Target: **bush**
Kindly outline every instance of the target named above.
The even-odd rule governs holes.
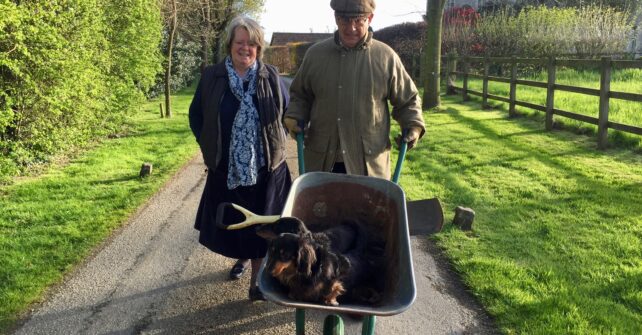
[[[192,84],[194,80],[200,73],[201,58],[200,55],[200,45],[197,43],[184,38],[180,33],[177,33],[174,41],[175,45],[172,49],[172,68],[170,82],[170,88],[171,92],[175,92]],[[148,93],[148,97],[156,97],[164,94],[164,72],[161,71],[157,74],[155,83]],[[163,29],[162,36],[163,41],[161,45],[164,47],[162,53],[166,55],[167,39],[169,35],[166,29]],[[166,58],[164,62],[166,65]]]
[[[264,54],[263,59],[266,63],[271,64],[277,67],[281,74],[290,74],[294,72],[289,53],[290,50],[288,46],[283,45],[279,46],[272,46],[266,49]]]
[[[475,27],[481,15],[469,6],[463,7],[452,7],[444,12],[443,20],[442,43],[442,53],[446,54],[455,52],[459,55],[474,55],[482,53],[482,48],[475,32]]]
[[[566,55],[572,55],[580,57],[595,57],[601,55],[625,52],[626,47],[631,37],[633,26],[627,13],[595,6],[588,6],[580,8],[549,8],[541,5],[540,7],[526,7],[515,16],[510,8],[496,11],[482,17],[477,24],[475,31],[484,50],[484,54],[491,56],[505,56],[512,55],[534,57],[540,57]]]
[[[96,0],[64,0],[55,2],[43,0],[17,3],[2,1],[0,5],[0,105],[0,174],[15,173],[34,163],[45,161],[52,155],[74,146],[81,145],[97,135],[109,133],[118,128],[127,112],[143,98],[159,69],[160,15],[157,2],[152,0],[131,2]]]
[[[426,29],[426,22],[417,22],[415,23],[404,23],[384,28],[374,32],[374,38],[390,46],[398,54],[408,73],[416,80],[419,78],[420,66],[419,56],[423,47],[423,39]]]
[[[263,60],[268,63],[276,66],[282,74],[294,74],[298,70],[309,47],[313,45],[313,42],[302,42],[298,43],[290,43],[284,46],[272,46],[266,49]]]

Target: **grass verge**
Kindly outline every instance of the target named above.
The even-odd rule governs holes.
[[[409,152],[400,183],[410,199],[439,197],[445,206],[446,222],[451,222],[456,206],[471,207],[476,213],[473,232],[463,232],[450,225],[434,237],[446,250],[463,279],[495,319],[501,330],[509,334],[642,334],[642,193],[642,156],[625,149],[596,150],[595,138],[562,131],[547,132],[540,121],[523,117],[509,119],[504,111],[480,111],[478,102],[462,104],[459,97],[444,97],[445,110],[425,113],[427,132],[419,147]]]
[[[193,92],[187,91],[175,95],[172,103],[174,114],[172,119],[160,119],[157,101],[148,102],[128,123],[121,137],[106,140],[63,166],[53,166],[44,174],[36,178],[27,178],[5,186],[0,186],[0,281],[0,334],[8,329],[29,304],[39,300],[47,287],[57,282],[117,228],[172,177],[181,166],[199,151],[188,125],[187,113]],[[153,163],[153,174],[143,179],[137,177],[143,161]]]
[[[554,96],[555,108],[579,114],[597,118],[599,114],[599,97],[563,91],[556,91]],[[617,99],[610,99],[609,108],[609,121],[638,127],[642,127],[642,103]],[[582,70],[577,70],[562,68],[557,71],[556,83],[560,84],[590,88],[599,89],[600,75],[598,71]],[[624,69],[613,71],[611,83],[611,91],[642,94],[642,69]],[[546,89],[521,85],[517,85],[516,99],[546,107]],[[619,146],[625,146],[642,150],[642,140],[640,136],[611,129],[609,133],[609,143],[615,143]],[[591,124],[557,115],[554,115],[554,121],[558,126],[562,126],[568,129],[574,129],[582,133],[593,134],[597,133],[597,126]],[[490,81],[488,89],[490,94],[509,98],[510,84]],[[469,89],[481,92],[483,91],[482,79],[469,78]],[[518,106],[516,108],[520,113],[540,116],[543,122],[544,112]],[[548,81],[545,71],[525,78],[518,78],[544,82]],[[489,103],[495,107],[501,107],[507,110],[508,104],[489,99]],[[460,77],[455,86],[462,87],[462,82]],[[475,101],[481,101],[481,97],[471,96]]]

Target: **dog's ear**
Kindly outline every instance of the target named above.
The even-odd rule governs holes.
[[[281,234],[285,233],[300,234],[300,226],[303,225],[302,221],[297,218],[293,217],[282,217],[277,220],[271,223],[264,224],[259,226],[255,229],[256,234],[261,237],[269,241],[276,239]]]
[[[316,261],[316,254],[314,248],[311,243],[303,239],[300,239],[299,246],[299,250],[297,260],[297,266],[298,272],[303,274],[309,277],[312,273],[312,267]]]
[[[339,271],[341,264],[339,257],[344,257],[342,256],[338,256],[334,253],[330,252],[322,252],[322,256],[318,257],[323,259],[321,265],[323,268],[323,275],[326,280],[332,280],[336,278],[340,275],[340,271]]]
[[[338,267],[337,271],[339,276],[343,275],[348,273],[352,266],[349,260],[349,259],[342,255],[338,255]]]
[[[295,233],[293,234],[303,235],[309,232],[303,221],[296,217],[283,217],[277,221],[277,225],[282,232]]]
[[[270,225],[261,225],[257,227],[255,231],[257,235],[269,241],[271,241],[277,238],[279,236],[275,232]]]
[[[301,235],[308,234],[310,233],[303,221],[297,218],[295,218],[296,220],[297,230]]]

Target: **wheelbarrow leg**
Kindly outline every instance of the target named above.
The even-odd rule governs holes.
[[[364,317],[362,325],[362,335],[374,335],[376,316],[374,315],[368,315]]]
[[[344,335],[344,323],[341,317],[335,314],[329,314],[324,320],[323,331],[323,335]]]
[[[304,335],[305,333],[305,310],[300,308],[297,308],[295,313],[295,327],[296,335]]]

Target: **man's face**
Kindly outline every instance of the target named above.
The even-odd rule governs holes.
[[[345,47],[352,48],[356,46],[364,37],[368,31],[368,28],[374,14],[372,14],[353,17],[350,17],[335,15],[335,20],[338,27],[339,36],[342,43]]]

